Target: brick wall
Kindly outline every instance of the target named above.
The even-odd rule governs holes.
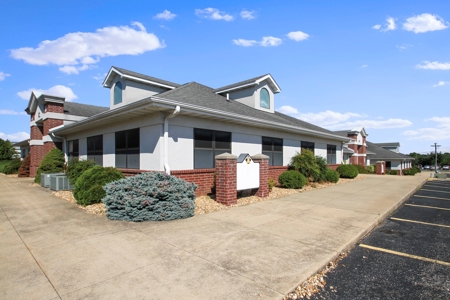
[[[214,176],[216,169],[213,168],[209,169],[182,170],[171,171],[171,175],[185,180],[189,182],[197,184],[197,188],[195,192],[196,196],[203,196],[208,194],[215,193],[214,180]],[[146,172],[151,172],[151,171],[131,169],[119,169],[123,174],[126,177],[134,176],[141,173]]]
[[[44,108],[44,111],[47,112],[60,113],[64,113],[64,105],[61,103],[47,103]]]
[[[48,133],[50,129],[58,126],[63,125],[63,120],[53,119],[46,119],[43,123],[43,136],[49,135],[48,134]]]
[[[337,164],[328,164],[328,167],[333,170],[335,170],[341,165]]]
[[[277,181],[280,174],[288,170],[288,166],[269,166],[268,173],[268,178],[272,178]]]
[[[30,177],[34,177],[36,174],[40,163],[45,155],[44,146],[40,145],[32,145],[30,148]]]
[[[42,127],[34,126],[33,125],[30,129],[30,139],[33,140],[42,140],[43,135],[42,131]]]

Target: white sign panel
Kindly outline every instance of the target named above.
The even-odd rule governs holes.
[[[259,188],[259,180],[260,182],[259,173],[259,163],[254,163],[249,155],[246,155],[244,159],[238,159],[237,166],[237,191],[242,190]],[[243,156],[241,154],[240,158]]]

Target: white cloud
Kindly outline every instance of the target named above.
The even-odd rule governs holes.
[[[386,22],[386,27],[381,31],[387,32],[385,31],[395,30],[397,26],[396,27],[395,20],[395,19],[391,17],[387,17]]]
[[[293,32],[289,32],[287,35],[289,39],[293,40],[299,42],[297,41],[302,41],[307,39],[311,36],[310,35],[301,31],[297,31]]]
[[[11,75],[6,73],[5,73],[1,71],[0,72],[0,81],[2,81],[8,77]]]
[[[19,132],[11,134],[6,134],[2,132],[0,132],[0,138],[4,140],[8,140],[13,142],[17,142],[25,140],[30,138],[29,133],[23,132]]]
[[[258,42],[254,40],[237,39],[233,39],[235,40],[232,40],[234,44],[239,46],[248,47],[253,46],[258,44]]]
[[[386,19],[386,23],[384,24],[384,28],[382,25],[378,24],[372,26],[373,29],[382,31],[383,32],[392,31],[390,30],[395,30],[397,27],[395,22],[395,18],[391,17],[387,17]]]
[[[240,15],[242,19],[251,20],[257,18],[255,17],[255,13],[254,11],[242,10],[240,13]]]
[[[409,140],[421,140],[438,141],[450,139],[450,117],[433,117],[425,120],[426,121],[430,121],[438,123],[435,127],[431,127],[421,128],[414,130],[409,130],[402,133],[407,136]]]
[[[332,129],[346,129],[356,127],[363,127],[366,129],[380,129],[399,128],[403,128],[412,125],[411,121],[404,119],[399,119],[377,120],[369,120],[358,120],[357,121],[334,124],[330,126],[327,126],[327,128]]]
[[[266,47],[275,46],[279,46],[282,42],[283,41],[279,38],[274,37],[270,36],[266,37],[263,37],[262,41],[260,42],[261,46]]]
[[[235,18],[234,17],[230,15],[220,11],[216,8],[206,8],[204,9],[197,9],[196,8],[195,13],[198,17],[202,17],[207,19],[216,20],[220,20],[231,21]]]
[[[414,47],[410,44],[406,44],[404,43],[400,45],[397,45],[396,48],[398,48],[400,50],[405,50],[411,47]]]
[[[278,112],[289,115],[295,115],[299,113],[298,109],[295,108],[291,106],[282,106],[276,110],[278,111]]]
[[[351,112],[342,113],[329,110],[317,113],[300,113],[296,108],[289,106],[282,106],[276,111],[286,114],[313,124],[319,126],[327,128],[331,130],[348,129],[356,127],[363,127],[367,129],[371,128],[376,129],[399,128],[410,126],[413,123],[408,120],[401,119],[375,120],[365,119],[350,121],[351,118],[364,118],[368,116],[357,113]]]
[[[133,27],[125,26],[111,26],[98,29],[94,32],[79,32],[69,33],[55,40],[47,40],[40,42],[37,48],[25,47],[17,49],[11,50],[11,55],[14,59],[21,60],[33,65],[47,65],[52,64],[61,66],[60,71],[69,74],[78,74],[78,72],[87,69],[97,62],[103,57],[123,55],[138,55],[142,53],[164,47],[164,43],[159,41],[158,37],[151,33],[147,33],[145,28],[140,22],[132,22]]]
[[[0,115],[25,115],[27,114],[23,111],[24,112],[18,112],[11,110],[1,110],[0,108]]]
[[[418,33],[424,33],[430,31],[442,30],[448,28],[448,22],[446,22],[441,18],[437,15],[433,15],[428,13],[423,13],[423,14],[411,17],[407,19],[402,28],[408,31],[412,31],[417,34]]]
[[[364,64],[360,67],[363,68],[367,68],[369,66],[366,64]]]
[[[418,64],[417,66],[416,64],[416,68],[422,69],[437,70],[450,70],[450,63],[442,63],[435,61],[436,62],[424,61],[422,65]]]
[[[92,76],[95,80],[103,82],[107,75],[107,73],[104,73],[103,75],[99,73],[96,74],[98,75]]]
[[[177,15],[167,10],[162,11],[164,12],[159,13],[153,17],[155,18],[153,19],[157,19],[169,21],[173,20]]]
[[[263,37],[261,41],[259,42],[255,40],[237,39],[232,40],[235,45],[246,47],[254,46],[273,47],[278,46],[282,43],[282,39],[270,36],[269,36],[267,37]]]
[[[432,86],[435,87],[437,87],[447,85],[445,84],[450,84],[450,82],[444,81],[440,81],[436,84]]]
[[[57,85],[45,90],[32,88],[25,91],[18,92],[17,95],[21,98],[25,100],[29,100],[30,98],[31,92],[33,92],[38,96],[42,94],[57,96],[64,97],[66,101],[70,102],[78,98],[78,96],[73,92],[71,88],[61,85]]]

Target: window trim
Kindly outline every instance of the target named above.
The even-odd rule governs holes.
[[[269,109],[270,111],[271,107],[271,96],[268,90],[266,90],[268,89],[264,87],[260,89],[259,94],[259,106],[264,109]],[[268,99],[268,107],[265,107],[261,105],[262,103],[262,94],[263,90],[267,93]]]
[[[140,135],[140,128],[135,128],[131,129],[125,130],[115,132],[115,164],[117,168],[130,169],[135,169],[139,170],[140,168],[140,148],[141,144],[140,142],[141,138]],[[129,136],[130,132],[136,130],[137,130],[138,142],[138,147],[129,147]],[[129,153],[136,151],[137,149],[138,155],[138,166],[137,168],[129,166],[129,155],[134,155],[137,153]],[[117,148],[117,135],[120,133],[125,133],[125,148]],[[125,151],[125,167],[121,166],[117,166],[118,150],[121,151]]]
[[[116,105],[117,105],[123,102],[123,86],[121,82],[119,81],[118,81],[114,84],[113,95],[113,104]],[[120,96],[120,101],[118,101],[119,99],[119,94]]]
[[[215,156],[217,156],[216,151],[220,151],[221,153],[224,149],[227,152],[231,153],[232,149],[232,132],[217,130],[213,130],[201,128],[194,128],[193,135],[193,165],[194,169],[205,169],[203,168],[197,168],[196,165],[196,154],[195,156],[196,150],[211,150],[213,155],[212,156],[212,167],[209,168],[215,168]],[[201,130],[208,131],[212,132],[212,135],[211,148],[197,147],[196,146],[196,130]],[[216,145],[216,133],[219,132],[229,134],[230,139],[229,144],[229,148],[217,148]]]
[[[284,152],[284,141],[282,138],[278,138],[272,137],[262,136],[261,138],[262,154],[269,153],[270,153],[269,158],[269,166],[283,166],[284,160],[284,156],[283,158]],[[264,150],[264,142],[263,144],[264,139],[271,139],[271,149],[270,151]],[[274,164],[274,159],[272,159],[275,153],[281,154],[282,160],[281,159],[281,164]],[[280,140],[281,142],[281,151],[275,150],[275,145],[274,141],[276,140]]]
[[[86,142],[87,156],[88,160],[92,160],[97,164],[97,161],[101,161],[101,164],[98,164],[99,165],[103,166],[103,135],[97,135],[95,136],[87,137]],[[101,150],[100,149],[96,149],[97,142],[96,144],[96,142],[97,140],[94,141],[94,150],[89,150],[89,140],[91,139],[100,139],[101,143]],[[92,159],[92,155],[94,158]],[[100,150],[101,151],[101,155],[100,152]],[[99,158],[98,160],[96,159]],[[93,155],[92,153],[93,151]]]

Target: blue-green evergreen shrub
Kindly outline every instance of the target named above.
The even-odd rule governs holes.
[[[102,202],[101,201],[105,196],[105,192],[103,186],[108,183],[124,178],[124,177],[121,171],[115,168],[111,167],[94,166],[83,173],[81,175],[76,181],[74,188],[73,195],[76,200],[78,204],[79,204],[84,206]]]
[[[325,173],[325,181],[331,182],[333,183],[337,183],[339,180],[339,173],[336,171],[331,169],[327,169]]]
[[[358,174],[358,168],[354,165],[341,165],[337,167],[336,171],[339,172],[340,176],[340,178],[355,178]]]
[[[297,171],[293,170],[289,170],[284,172],[280,174],[278,180],[283,187],[291,189],[300,189],[307,183],[307,179],[304,175]]]
[[[124,179],[107,184],[104,188],[106,195],[102,200],[105,205],[107,210],[106,214],[109,219],[131,221],[135,222],[148,221],[160,221],[187,218],[194,216],[195,202],[195,191],[198,187],[193,183],[189,183],[182,179],[159,172],[146,172]]]

